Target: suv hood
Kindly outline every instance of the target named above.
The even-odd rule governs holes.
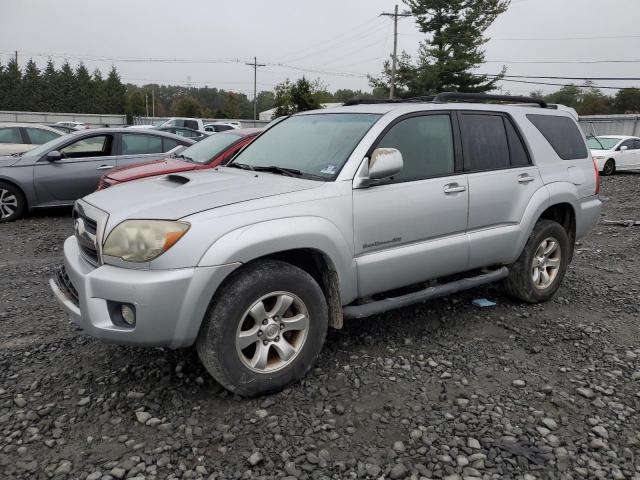
[[[178,219],[203,211],[241,202],[313,188],[321,186],[323,182],[289,177],[263,172],[253,172],[230,168],[215,169],[169,175],[120,184],[88,195],[84,200],[94,206],[110,214],[109,224],[112,226],[126,219]]]

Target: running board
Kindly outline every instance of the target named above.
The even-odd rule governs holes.
[[[348,319],[361,318],[396,309],[435,298],[440,297],[503,279],[508,276],[509,272],[508,267],[503,267],[499,269],[473,277],[466,278],[435,286],[416,292],[396,297],[392,297],[360,305],[347,306],[343,308],[343,317]]]

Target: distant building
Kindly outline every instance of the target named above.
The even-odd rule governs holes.
[[[276,111],[278,109],[274,108],[267,110],[259,113],[259,120],[264,121],[269,121],[273,119]],[[341,101],[336,103],[323,103],[321,104],[321,108],[331,108],[340,106],[342,105]]]

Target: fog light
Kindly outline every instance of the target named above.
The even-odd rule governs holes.
[[[122,317],[127,324],[131,326],[135,324],[135,313],[132,307],[124,303],[121,307],[121,313]]]

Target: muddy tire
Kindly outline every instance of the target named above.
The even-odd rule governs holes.
[[[313,365],[324,343],[328,325],[328,312],[324,294],[316,281],[306,272],[290,264],[281,261],[265,260],[249,264],[234,272],[214,297],[200,331],[196,344],[200,359],[211,375],[226,389],[244,396],[253,396],[280,390],[302,378]]]
[[[550,300],[559,287],[566,272],[571,255],[571,247],[569,238],[564,228],[558,223],[550,220],[542,219],[537,222],[519,258],[510,268],[510,273],[505,282],[505,289],[509,295],[519,300],[530,303],[538,303]]]

